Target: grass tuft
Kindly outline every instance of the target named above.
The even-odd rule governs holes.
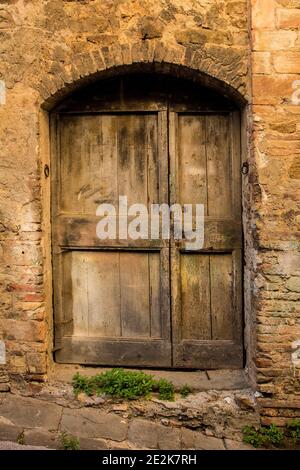
[[[60,435],[60,439],[62,447],[65,450],[80,450],[80,443],[78,438],[65,432],[62,432]]]
[[[164,379],[157,381],[156,382],[152,376],[141,371],[127,371],[120,368],[116,368],[100,374],[98,374],[92,377],[87,377],[81,376],[78,372],[73,378],[73,389],[76,396],[82,392],[89,396],[94,395],[108,394],[117,398],[121,398],[131,400],[141,398],[148,398],[153,391],[158,391],[160,399],[170,401],[174,400],[174,385],[170,382]]]

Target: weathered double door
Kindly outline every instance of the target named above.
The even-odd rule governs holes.
[[[52,117],[53,166],[52,171],[52,206],[56,357],[58,362],[124,366],[195,368],[242,367],[241,243],[240,146],[238,113],[215,97],[195,96],[189,89],[185,97],[178,99],[176,93],[161,90],[149,92],[152,83],[139,84],[139,94],[133,86],[124,91],[124,83],[117,80],[97,100],[95,91],[62,106]],[[171,222],[170,239],[151,238],[151,204],[204,204],[204,246],[196,250],[191,249],[187,239],[175,240]],[[118,231],[115,239],[99,239],[96,233],[97,222],[96,209],[102,203],[112,204],[118,210],[119,196],[127,196],[128,209],[132,204],[144,204],[148,209],[149,236],[138,239],[120,237]]]

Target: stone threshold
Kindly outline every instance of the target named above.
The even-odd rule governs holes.
[[[156,379],[165,379],[171,381],[174,385],[176,390],[180,390],[185,385],[187,385],[194,391],[225,390],[237,390],[250,388],[245,371],[243,369],[237,370],[212,370],[202,371],[204,370],[193,371],[150,369],[143,369],[125,368],[129,371],[135,371],[140,370],[151,375]],[[111,367],[93,367],[73,365],[54,364],[48,375],[50,381],[54,381],[66,383],[71,383],[74,375],[78,372],[84,376],[92,376],[106,371],[111,369]]]

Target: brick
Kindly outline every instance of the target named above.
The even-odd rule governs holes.
[[[287,426],[286,425],[288,420],[287,418],[275,417],[262,417],[261,422],[262,425],[267,426],[273,424],[279,427]]]
[[[253,78],[253,96],[254,104],[259,105],[274,105],[282,103],[284,100],[291,103],[293,91],[293,82],[297,79],[297,75],[283,75],[275,76],[255,75]],[[272,93],[269,91],[272,90]]]
[[[296,276],[292,277],[286,282],[286,288],[291,291],[299,293],[300,291],[300,277]]]
[[[258,30],[253,33],[253,41],[254,51],[284,51],[295,46],[297,38],[297,33],[294,31],[262,31]]]
[[[253,52],[252,57],[253,72],[256,74],[269,74],[272,72],[271,59],[271,53],[269,52]]]
[[[10,355],[9,358],[8,362],[9,366],[9,369],[11,373],[16,373],[23,374],[27,373],[27,367],[26,360],[25,356],[16,356]]]
[[[0,320],[0,324],[3,334],[5,338],[12,339],[20,341],[44,341],[46,334],[46,326],[44,322],[30,321],[20,321],[8,319]]]
[[[252,24],[255,29],[263,29],[270,28],[275,29],[275,9],[276,5],[274,0],[251,0],[252,14]]]
[[[277,11],[277,27],[281,29],[292,29],[299,30],[300,20],[300,10],[299,8],[295,8],[283,9],[278,8]]]
[[[278,53],[273,57],[275,71],[279,73],[287,74],[291,73],[292,74],[296,74],[300,72],[300,52],[289,52],[287,51],[283,53]],[[300,22],[299,25],[300,27]]]
[[[10,390],[10,385],[7,383],[0,383],[0,393],[7,392]]]
[[[23,300],[23,302],[31,302],[29,303],[43,302],[45,300],[45,296],[42,294],[38,294],[34,293],[32,294],[28,294],[24,295]]]
[[[298,180],[300,179],[300,159],[299,155],[297,156],[295,156],[289,169],[289,176],[291,179]]]
[[[47,357],[45,353],[27,353],[26,356],[27,364],[29,373],[36,374],[42,374],[46,373],[46,359]]]

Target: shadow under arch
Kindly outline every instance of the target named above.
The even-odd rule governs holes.
[[[225,82],[206,73],[192,68],[188,66],[161,62],[156,62],[148,63],[142,62],[128,65],[114,66],[101,71],[94,72],[71,83],[66,84],[43,102],[42,109],[49,112],[55,111],[60,107],[61,103],[66,102],[73,96],[79,96],[80,92],[88,90],[89,87],[93,87],[99,85],[99,88],[106,81],[122,77],[147,76],[151,76],[164,79],[168,77],[169,80],[173,81],[190,83],[195,91],[198,86],[202,91],[205,89],[209,92],[219,96],[221,100],[225,100],[236,108],[242,111],[247,106],[247,99],[238,91],[230,85]]]

